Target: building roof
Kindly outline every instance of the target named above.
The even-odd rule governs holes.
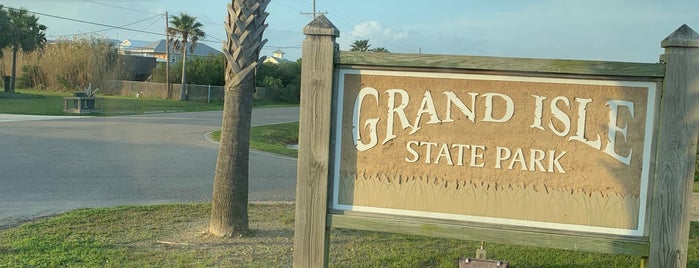
[[[264,60],[264,63],[268,63],[279,64],[283,62],[290,62],[290,61],[284,58],[284,54],[287,54],[280,49],[276,49],[278,50],[273,51],[273,55],[268,57]]]
[[[125,39],[119,46],[119,51],[126,54],[166,54],[166,40],[163,39],[155,41],[146,41]],[[192,53],[187,55],[205,56],[216,55],[221,52],[203,43],[197,43]],[[176,54],[180,54],[179,50],[174,50],[171,46],[171,53]],[[187,43],[187,49],[189,49],[191,45],[190,43]]]
[[[147,51],[149,50],[148,46],[149,42],[147,41],[136,40],[124,39],[119,45],[119,51],[122,52],[140,52]]]
[[[282,58],[271,56],[270,57],[266,57],[266,58],[263,63],[268,63],[279,64],[283,62],[290,62],[289,60]]]

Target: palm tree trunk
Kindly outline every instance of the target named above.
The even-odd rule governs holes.
[[[228,39],[223,52],[227,59],[226,66],[225,98],[221,134],[221,138],[214,180],[211,217],[209,229],[209,233],[218,236],[237,236],[244,235],[249,231],[248,218],[248,181],[250,128],[252,109],[252,99],[255,87],[254,70],[258,61],[260,49],[266,40],[262,42],[262,34],[267,25],[263,23],[268,15],[264,10],[270,0],[259,0],[257,1],[233,1],[228,6],[228,16],[226,26]]]
[[[244,235],[249,230],[247,209],[248,195],[249,147],[252,101],[252,97],[254,90],[254,81],[251,76],[238,86],[226,84],[226,89],[219,151],[218,155],[214,180],[212,212],[209,232],[218,236],[233,236]]]
[[[13,45],[13,55],[12,59],[11,76],[12,77],[10,85],[9,92],[13,92],[15,91],[16,71],[16,65],[18,50],[19,46],[17,45]]]
[[[187,100],[188,94],[187,95],[186,73],[187,52],[186,42],[183,42],[182,65],[182,73],[181,86],[180,101],[184,101]]]

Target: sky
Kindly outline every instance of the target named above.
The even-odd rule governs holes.
[[[413,53],[531,58],[547,58],[642,62],[657,62],[662,50],[659,43],[684,23],[699,32],[699,1],[695,0],[475,0],[439,0],[419,1],[397,0],[316,0],[316,11],[323,13],[341,31],[338,41],[341,50],[348,50],[355,40],[368,39],[372,47],[382,47],[396,53]],[[46,36],[50,40],[83,36],[151,41],[165,38],[165,11],[172,15],[187,13],[203,23],[207,37],[201,42],[220,50],[226,35],[223,23],[227,14],[227,1],[215,0],[0,0],[0,4],[14,8],[24,8],[35,13],[39,18],[39,22],[47,26]],[[285,59],[295,60],[301,57],[301,45],[304,38],[303,29],[313,18],[309,13],[313,11],[313,0],[273,0],[265,10],[270,14],[266,21],[269,25],[263,37],[269,40],[262,51],[263,55],[271,55],[274,50],[280,49],[286,53]]]

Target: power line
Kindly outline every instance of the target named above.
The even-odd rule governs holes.
[[[88,21],[59,16],[34,11],[26,10],[27,12],[39,15],[50,17],[77,22],[94,25],[129,31],[150,34],[160,36],[165,36],[165,33],[160,33],[148,31],[129,28],[119,26],[109,25],[107,24]],[[201,42],[206,42],[217,43],[219,42],[204,39],[200,39]],[[9,9],[18,10],[18,9],[10,7],[5,7]]]
[[[301,5],[301,6],[310,7],[311,5],[310,6],[308,2],[304,2],[300,0],[290,0],[297,3]]]
[[[298,9],[295,9],[295,8],[284,3],[280,1],[272,1],[271,4],[279,5],[287,8],[293,10],[298,11]]]
[[[144,30],[148,28],[154,24],[154,23],[159,21],[160,19],[161,18],[156,18],[156,20],[154,20],[147,26],[142,29]],[[130,38],[134,39],[133,38],[139,34],[140,33],[136,33]],[[159,17],[162,15],[156,15]]]
[[[264,47],[275,48],[302,48],[302,45],[300,44],[296,45],[290,46],[279,46],[267,45]]]
[[[165,34],[141,30],[134,29],[123,27],[88,21],[54,15],[33,11],[27,10],[25,9],[27,12],[35,14],[54,18],[72,21],[77,22],[94,25],[105,27],[130,31],[150,34],[157,35],[161,36]],[[20,10],[15,8],[10,7],[6,7],[6,8],[16,10]]]
[[[153,16],[148,18],[131,23],[120,26],[117,26],[101,23],[77,19],[54,15],[24,9],[28,12],[33,14],[65,20],[88,24],[93,25],[105,27],[110,29],[105,29],[91,32],[91,33],[104,31],[109,30],[117,29],[135,32],[139,33],[143,33],[160,36],[161,37],[166,35],[164,33],[160,33],[143,30],[129,28],[125,27],[131,25],[151,19],[164,14],[156,14],[157,16]],[[219,38],[209,35],[209,37],[214,38],[219,40],[200,39],[199,42],[221,44],[222,40]],[[290,46],[273,46],[268,44],[267,47],[286,48],[290,49],[294,48],[300,48],[300,45]],[[15,8],[5,6],[5,8],[15,10],[20,10]],[[52,37],[69,36],[67,35],[55,35]],[[87,34],[86,32],[81,34]]]
[[[83,0],[83,1],[97,4],[116,8],[121,9],[144,13],[148,14],[152,14],[160,16],[163,16],[164,14],[155,13],[141,10],[124,7],[105,3],[100,2],[91,0]],[[199,20],[197,20],[205,24],[220,25],[224,24],[222,23],[217,23],[209,21]],[[211,37],[218,40],[219,41],[224,41],[219,38],[213,37],[215,36],[209,36]],[[150,25],[144,28],[144,29],[149,27]],[[165,19],[169,20],[169,17]],[[154,21],[151,25],[155,23]]]
[[[224,23],[225,22],[215,22],[206,20],[202,20],[198,19],[197,21],[201,22],[203,24],[214,25],[223,27]]]
[[[207,35],[207,37],[214,39],[216,39],[211,41],[225,42],[224,41],[224,40],[215,36],[211,35]]]
[[[162,15],[164,14],[160,14],[136,9],[119,6],[109,4],[95,1],[91,0],[83,0],[83,1],[97,4],[107,6],[131,11],[144,13],[149,14]]]
[[[300,30],[296,31],[286,30],[279,30],[271,29],[267,28],[269,29],[265,29],[265,32],[274,32],[289,33],[298,34],[302,34],[304,33]]]
[[[52,35],[46,37],[60,37],[78,35],[82,35],[95,33],[107,31],[115,29],[110,27],[111,28],[106,28],[101,30],[97,30],[89,32],[80,33],[70,34]],[[162,15],[157,15],[155,16],[140,20],[130,23],[119,26],[120,27],[124,27],[136,24],[142,22],[161,16]]]
[[[334,10],[333,17],[340,20],[339,23],[346,25],[349,29],[350,33],[354,31],[356,25],[362,24],[358,21],[345,13],[339,9],[332,6],[326,2],[326,6],[330,9]],[[386,37],[382,35],[373,36],[374,40],[382,41],[387,44],[399,49],[408,50],[402,42]],[[366,35],[369,33],[365,31],[361,31],[361,33]]]

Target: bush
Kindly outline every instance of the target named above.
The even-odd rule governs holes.
[[[297,62],[283,62],[279,64],[265,63],[259,66],[257,72],[257,78],[256,82],[258,86],[266,88],[262,97],[266,100],[279,103],[298,104],[300,99],[300,77],[301,73],[300,64]]]
[[[187,83],[201,85],[223,86],[225,83],[224,69],[225,71],[225,58],[221,53],[220,55],[207,57],[188,57],[187,64]],[[151,77],[148,81],[150,82],[165,83],[166,79],[166,63],[158,63],[152,73]],[[173,83],[180,83],[181,79],[182,61],[180,60],[170,65],[170,81]]]
[[[24,65],[21,69],[21,76],[18,77],[17,82],[17,88],[37,88],[44,89],[45,85],[41,83],[46,81],[39,67],[35,65]]]
[[[119,58],[116,48],[105,40],[92,38],[85,38],[73,40],[60,40],[55,43],[49,44],[42,50],[37,50],[27,54],[19,53],[17,59],[17,66],[20,66],[17,75],[18,88],[35,88],[59,91],[71,91],[79,87],[83,88],[89,84],[98,87],[105,81],[120,76],[123,71],[119,63]],[[2,61],[0,72],[11,69],[11,61]]]
[[[258,66],[256,73],[256,87],[265,88],[255,95],[256,101],[279,103],[298,104],[300,96],[300,82],[301,68],[299,62],[283,62],[279,64],[265,63]],[[187,83],[190,84],[224,86],[225,82],[225,57],[221,55],[210,57],[192,57],[187,60]],[[181,80],[182,61],[178,61],[170,65],[170,79],[172,83],[179,83]],[[165,63],[158,63],[149,81],[163,83],[165,82]]]

